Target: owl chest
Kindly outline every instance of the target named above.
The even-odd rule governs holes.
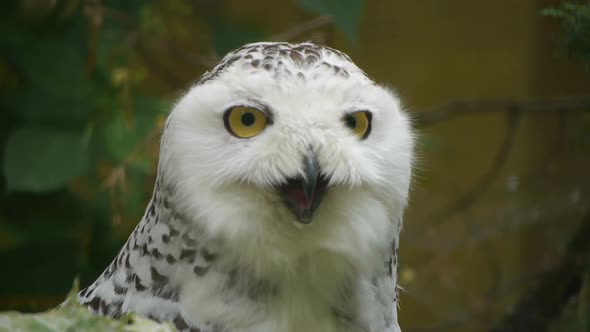
[[[262,279],[254,278],[247,273],[211,274],[199,285],[187,285],[181,297],[181,301],[191,320],[197,322],[214,322],[232,332],[248,332],[283,331],[287,332],[314,331],[360,331],[364,330],[350,327],[358,324],[354,319],[359,315],[354,311],[359,309],[357,304],[359,295],[348,278],[337,277],[329,274],[307,275],[301,271],[292,271],[291,275],[286,275],[281,279]]]

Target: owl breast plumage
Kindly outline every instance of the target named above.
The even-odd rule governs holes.
[[[204,75],[177,103],[168,118],[162,137],[157,177],[153,194],[144,216],[114,260],[97,280],[79,293],[78,300],[95,313],[115,317],[128,312],[136,313],[158,321],[169,321],[180,331],[221,332],[340,331],[391,332],[400,330],[397,319],[397,253],[403,213],[407,201],[413,154],[413,139],[407,115],[402,111],[398,98],[389,90],[375,83],[342,52],[310,43],[257,43],[246,45],[230,53],[215,67]]]

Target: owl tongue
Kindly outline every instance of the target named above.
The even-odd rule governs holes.
[[[315,195],[315,189],[312,193],[311,197],[307,197],[307,195],[301,183],[293,183],[288,185],[283,188],[283,194],[285,198],[289,199],[290,203],[294,205],[295,208],[302,210],[311,209],[313,204],[313,200]]]
[[[307,224],[311,222],[313,214],[319,205],[327,188],[328,181],[321,174],[318,160],[316,155],[312,153],[310,155],[303,158],[303,167],[304,175],[289,179],[279,188],[281,192],[283,201],[287,207],[292,211],[299,222],[303,224]]]

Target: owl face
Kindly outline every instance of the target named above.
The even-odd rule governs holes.
[[[372,212],[379,215],[381,219],[396,218],[405,206],[410,179],[412,156],[412,138],[407,118],[400,108],[398,99],[389,91],[373,82],[343,54],[335,50],[310,44],[261,43],[247,45],[229,54],[179,101],[168,121],[162,143],[160,169],[165,170],[162,176],[172,183],[179,200],[189,215],[204,222],[213,233],[225,229],[226,233],[252,232],[271,229],[277,232],[289,232],[290,227],[297,229],[333,223],[332,219],[371,217]]]

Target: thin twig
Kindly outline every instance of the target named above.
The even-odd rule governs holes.
[[[484,112],[502,112],[506,110],[515,108],[523,112],[554,112],[561,113],[575,111],[590,111],[590,96],[572,96],[570,97],[561,97],[543,98],[527,100],[493,99],[459,100],[449,102],[443,105],[414,115],[415,126],[419,128],[423,128],[431,126],[442,121],[451,119],[459,115],[468,114],[476,114]]]
[[[443,211],[434,217],[433,220],[437,220],[439,221],[447,219],[471,207],[493,182],[502,169],[508,159],[509,154],[513,145],[516,134],[516,130],[520,113],[520,109],[512,108],[507,115],[507,129],[503,140],[497,152],[491,165],[488,170],[479,182]]]
[[[561,310],[568,301],[580,292],[583,278],[588,268],[587,263],[590,259],[590,214],[587,214],[582,220],[581,224],[570,241],[559,265],[550,271],[522,297],[518,304],[495,326],[490,329],[491,332],[505,332],[528,331],[543,332],[549,330],[549,323],[560,314]]]

